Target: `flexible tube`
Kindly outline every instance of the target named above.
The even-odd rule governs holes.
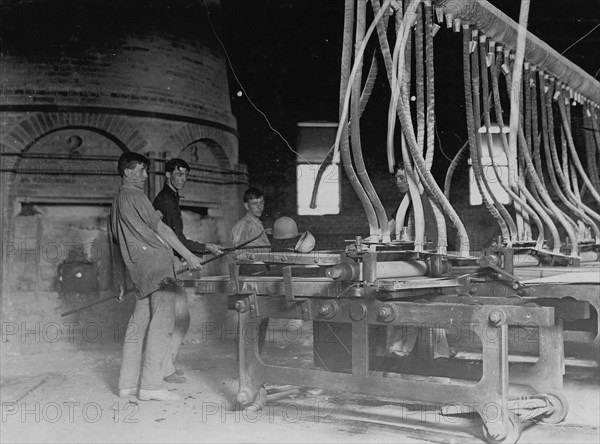
[[[396,120],[397,107],[400,101],[400,93],[404,94],[404,90],[401,91],[398,85],[402,85],[406,88],[410,83],[410,51],[403,52],[405,47],[410,45],[410,27],[405,23],[404,18],[397,12],[396,17],[396,42],[392,57],[392,77],[394,81],[391,86],[392,91],[388,111],[388,129],[387,136],[388,153],[393,149],[393,144]],[[412,160],[407,148],[405,136],[403,134],[401,146],[402,156],[409,189],[409,202],[413,202],[413,209],[415,220],[415,230],[414,247],[415,251],[422,251],[424,242],[424,218],[420,195],[412,164]],[[408,207],[401,204],[397,216],[396,227],[405,220]],[[412,6],[409,2],[407,10]],[[405,213],[400,215],[400,210]]]
[[[378,239],[381,234],[381,229],[378,223],[378,219],[372,204],[353,168],[347,132],[347,122],[349,103],[355,75],[358,69],[357,60],[350,71],[350,62],[352,47],[352,32],[354,20],[354,0],[346,0],[345,8],[344,37],[342,57],[342,70],[340,86],[340,120],[333,149],[339,149],[344,170],[365,211],[369,226],[370,235]],[[387,0],[379,13],[375,18],[364,38],[358,52],[358,58],[362,59],[366,45],[377,21],[381,19],[383,12],[390,6],[391,0]],[[344,135],[342,144],[342,135]]]
[[[595,143],[593,131],[592,114],[589,108],[589,104],[585,104],[583,111],[583,120],[585,129],[584,132],[584,136],[586,152],[586,156],[587,168],[588,168],[590,177],[597,191],[600,191],[600,175],[597,164]]]
[[[355,42],[355,74],[351,100],[351,107],[350,111],[351,117],[351,122],[350,126],[352,155],[356,172],[361,184],[367,195],[376,214],[377,222],[383,242],[390,242],[390,231],[386,212],[367,172],[362,152],[362,144],[360,130],[360,97],[362,78],[362,58],[360,53],[360,46],[366,38],[365,30],[366,24],[366,3],[359,1],[357,4],[357,12]],[[373,31],[373,25],[369,28]]]
[[[391,53],[387,36],[387,22],[381,21],[377,22],[377,34],[379,43],[379,47],[383,58],[390,87],[393,83],[392,77],[394,70]],[[393,143],[387,143],[386,147],[388,166],[388,170],[390,174],[393,174],[396,163],[394,147]],[[379,13],[380,7],[379,0],[374,0],[370,2],[375,16]],[[397,11],[396,16],[401,15],[401,11]],[[388,129],[388,138],[390,133]],[[391,132],[393,135],[393,130]]]
[[[492,205],[488,198],[491,194],[486,186],[487,182],[482,181],[481,166],[479,158],[477,154],[480,149],[479,132],[475,127],[475,123],[480,121],[479,111],[479,98],[474,96],[478,96],[479,87],[477,77],[475,74],[475,63],[470,63],[475,61],[477,57],[471,57],[470,53],[471,37],[471,30],[467,24],[463,28],[463,72],[467,128],[469,143],[469,151],[477,188],[487,209],[497,222],[501,230],[502,236],[505,242],[510,242],[510,235],[506,223],[502,218],[496,207]]]
[[[404,100],[400,100],[398,108],[398,112],[404,135],[409,149],[415,162],[415,166],[424,181],[431,189],[434,196],[441,204],[443,209],[452,221],[458,232],[460,246],[459,253],[460,257],[468,257],[470,250],[470,244],[467,233],[462,222],[454,209],[450,204],[431,175],[427,170],[423,158],[419,159],[418,153],[418,149],[410,115],[409,105]],[[414,6],[419,0],[411,1],[407,8],[414,16]],[[402,56],[406,46],[406,40],[402,39],[404,43],[399,50]],[[398,98],[398,84],[395,82],[392,88]],[[410,19],[406,19],[406,26],[410,25]],[[405,27],[404,32],[407,32]]]
[[[489,91],[487,57],[488,55],[485,46],[485,36],[480,40],[479,51],[481,70],[481,79],[483,112],[482,113],[486,130],[486,144],[496,182],[503,188],[505,187],[496,167],[492,150],[493,142],[492,135],[490,131],[491,125],[490,108]],[[502,215],[507,224],[510,235],[509,241],[513,242],[518,240],[517,227],[511,216],[502,204],[500,204],[503,211]]]
[[[427,131],[426,136],[426,150],[425,161],[427,170],[430,171],[433,164],[435,145],[435,90],[434,65],[432,6],[430,0],[425,0],[424,5],[425,35],[425,65],[427,106],[426,111],[426,127]],[[438,254],[447,254],[447,242],[446,220],[440,204],[435,198],[431,190],[426,189],[427,193],[430,198],[431,205],[436,221],[437,241],[436,245]],[[422,182],[425,186],[427,182]]]
[[[445,177],[444,188],[444,192],[445,196],[448,200],[450,199],[451,183],[454,173],[458,165],[464,156],[468,147],[468,141],[463,144],[463,145],[452,160],[450,166],[449,166]]]
[[[544,147],[548,176],[555,192],[559,198],[567,207],[581,218],[591,227],[595,234],[596,240],[600,239],[600,232],[598,227],[586,213],[583,207],[581,209],[576,206],[576,201],[575,197],[565,185],[562,171],[558,162],[558,157],[556,153],[556,147],[551,145],[551,140],[554,141],[554,134],[551,134],[549,128],[554,128],[549,126],[547,109],[548,103],[547,96],[553,94],[549,87],[546,94],[546,85],[544,79],[544,75],[541,71],[538,76],[540,85],[539,86],[541,105],[542,138]],[[557,176],[563,186],[562,189],[557,180]],[[600,222],[600,215],[596,215]]]
[[[552,212],[552,216],[554,216],[564,228],[572,244],[571,252],[571,256],[577,257],[579,247],[577,241],[576,236],[570,224],[565,218],[560,210],[554,203],[545,189],[541,187],[539,178],[533,166],[529,149],[527,145],[522,126],[519,123],[518,128],[518,137],[520,150],[518,154],[522,154],[525,161],[526,170],[534,186],[545,203]],[[507,87],[512,83],[510,72],[506,76]],[[556,249],[556,242],[554,246]]]
[[[542,82],[542,87],[544,103],[544,110],[547,117],[546,121],[548,129],[545,133],[548,137],[550,152],[555,171],[562,187],[574,204],[580,206],[582,210],[592,218],[600,223],[600,215],[584,204],[580,200],[571,188],[570,178],[561,167],[561,161],[558,156],[557,152],[557,148],[554,130],[554,113],[552,103],[552,97],[555,91],[555,83],[552,78],[547,86],[545,82],[547,75],[546,73],[543,77],[540,73],[540,82]],[[567,154],[566,146],[562,145],[563,154]],[[562,140],[564,137],[561,131],[561,143],[567,143]],[[566,159],[564,159],[563,163],[566,163]]]
[[[513,200],[518,204],[533,217],[533,213],[537,216],[537,220],[541,219],[546,223],[550,230],[553,239],[560,244],[558,232],[551,219],[538,202],[527,189],[524,182],[520,180],[513,189],[509,186],[505,188]],[[496,119],[501,129],[504,129],[504,121],[501,106],[501,102],[498,75],[502,61],[501,59],[502,49],[501,45],[496,45],[496,61],[490,68],[493,101]],[[499,136],[506,156],[508,156],[508,142],[505,133],[501,130]],[[538,249],[543,244],[544,234],[543,226],[538,224],[538,238],[537,243]],[[519,191],[524,195],[525,199],[523,199],[514,191]],[[519,239],[524,240],[524,233],[519,232]]]
[[[585,172],[581,163],[574,144],[565,106],[564,100],[562,97],[558,97],[559,108],[563,124],[563,128],[572,160],[576,168],[591,194],[598,204],[600,204],[600,194],[596,190]]]

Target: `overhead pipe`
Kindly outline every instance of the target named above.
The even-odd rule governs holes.
[[[575,92],[588,99],[598,106],[600,102],[600,82],[581,68],[566,58],[527,30],[524,58],[528,61],[570,87]],[[519,29],[519,24],[485,0],[472,1],[458,0],[434,0],[435,7],[441,9],[443,13],[470,23],[474,27],[478,29],[490,38],[505,45],[510,49],[516,49]]]

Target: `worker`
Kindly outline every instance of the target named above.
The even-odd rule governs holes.
[[[421,201],[423,210],[425,227],[425,234],[424,243],[437,239],[437,228],[435,224],[435,215],[433,211],[431,203],[427,195],[424,192],[421,196]],[[395,167],[394,177],[396,186],[400,196],[398,201],[402,201],[403,197],[409,192],[409,185],[406,171],[402,162]],[[398,234],[406,236],[406,240],[414,241],[415,227],[415,216],[414,210],[409,212],[408,224],[405,228],[407,232]],[[390,230],[390,234],[396,234],[396,207],[388,222]]]
[[[244,192],[243,197],[243,203],[247,213],[234,225],[231,231],[232,242],[232,246],[241,244],[248,240],[260,235],[260,237],[246,246],[244,250],[236,252],[236,259],[248,259],[251,253],[264,251],[269,249],[271,245],[266,233],[262,222],[260,219],[264,210],[265,201],[263,192],[256,188],[251,187]]]
[[[174,158],[165,163],[165,183],[162,190],[156,196],[153,203],[154,208],[162,213],[164,223],[170,227],[181,242],[192,252],[197,255],[203,255],[208,253],[217,255],[222,253],[222,246],[215,244],[198,242],[188,239],[183,232],[183,224],[182,215],[179,203],[180,199],[179,191],[183,189],[186,183],[190,170],[188,163],[184,159]],[[174,368],[178,352],[189,326],[189,307],[185,288],[177,287],[176,303],[178,303],[178,312],[183,313],[187,321],[179,328],[175,328],[171,341],[168,353],[165,360],[164,381],[171,383],[182,383],[186,382],[183,370]],[[176,253],[177,257],[182,258]]]
[[[388,342],[390,345],[388,352],[397,356],[405,356],[411,353],[415,345],[422,327],[413,328],[410,324],[388,329]],[[434,341],[434,358],[439,357],[449,357],[455,354],[448,343],[445,329],[441,328],[433,328]],[[394,178],[400,197],[399,201],[401,201],[405,194],[409,192],[409,185],[406,171],[403,164],[398,164],[395,169]],[[431,221],[435,221],[435,216],[428,197],[424,193],[421,197],[425,217],[423,221],[430,221],[425,227],[426,239],[428,234],[431,236],[435,235],[430,231],[426,230],[433,225]],[[414,210],[409,216],[408,235],[411,240],[414,240]],[[396,222],[394,216],[388,221],[392,235],[395,232]],[[437,228],[433,228],[436,232],[437,236]]]
[[[247,213],[234,225],[231,231],[232,245],[239,245],[253,238],[260,236],[256,240],[247,245],[244,250],[236,251],[235,256],[236,260],[249,260],[252,253],[269,251],[271,244],[260,219],[264,210],[265,201],[263,192],[257,188],[251,187],[246,190],[243,195],[243,203]],[[258,330],[258,341],[259,353],[262,352],[268,327],[268,319],[264,319],[260,324]],[[249,274],[257,271],[257,266],[241,264],[238,271],[241,274]],[[265,269],[265,265],[259,265],[258,273]]]
[[[174,249],[186,262],[190,270],[202,269],[201,261],[179,239],[172,229],[162,221],[162,214],[154,209],[144,191],[149,161],[145,156],[134,152],[126,152],[119,157],[118,168],[122,183],[112,203],[109,228],[109,239],[118,247],[114,249],[118,261],[124,265],[133,283],[137,296],[133,313],[129,321],[123,347],[122,360],[118,385],[119,397],[134,396],[137,392],[139,400],[176,401],[181,397],[163,387],[163,366],[174,327],[175,311],[175,289],[165,281],[176,277]],[[116,267],[116,280],[121,287],[125,281],[124,270]]]

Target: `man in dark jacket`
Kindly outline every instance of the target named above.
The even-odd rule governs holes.
[[[139,153],[126,152],[119,159],[117,167],[123,183],[112,203],[108,236],[115,246],[115,259],[124,265],[133,283],[137,298],[127,329],[127,337],[124,342],[118,389],[120,398],[138,394],[139,400],[175,401],[181,398],[178,394],[172,393],[162,386],[164,358],[169,346],[174,325],[175,312],[174,293],[176,287],[162,284],[166,280],[175,276],[173,249],[184,259],[191,270],[201,269],[202,265],[199,259],[179,240],[170,227],[163,223],[161,213],[154,209],[143,190],[147,177],[148,159]],[[123,286],[125,270],[115,266],[117,274],[115,281]]]
[[[183,245],[196,255],[213,254],[222,254],[222,246],[210,243],[202,243],[188,239],[183,232],[183,223],[181,211],[179,204],[180,198],[179,192],[185,185],[190,168],[186,161],[177,157],[166,162],[165,167],[166,180],[163,188],[155,198],[153,204],[154,208],[162,213],[164,223],[171,228]],[[165,381],[172,383],[182,383],[186,381],[182,370],[176,369],[174,365],[178,351],[189,326],[189,316],[186,324],[181,328],[176,328],[172,338],[164,369]],[[189,314],[189,309],[185,289],[179,288],[178,300],[182,303],[181,311]]]

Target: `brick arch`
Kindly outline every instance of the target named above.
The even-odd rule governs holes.
[[[212,128],[193,125],[187,125],[171,136],[165,146],[178,147],[178,154],[182,152],[191,145],[200,141],[205,144],[218,163],[218,166],[224,168],[231,168],[231,163],[229,157],[223,147],[229,144],[228,140],[224,137],[221,131]]]
[[[142,151],[147,142],[132,123],[127,118],[116,115],[73,113],[37,113],[23,120],[7,134],[4,140],[6,147],[14,151],[25,153],[41,138],[51,133],[65,129],[84,129],[96,132],[112,140],[124,151]]]
[[[218,143],[211,139],[204,138],[202,139],[198,139],[193,141],[184,147],[177,153],[176,157],[187,157],[184,153],[194,144],[200,142],[207,148],[210,155],[216,162],[216,166],[223,168],[229,167],[229,162],[226,154],[222,148]],[[192,160],[194,162],[198,162],[198,160]]]

